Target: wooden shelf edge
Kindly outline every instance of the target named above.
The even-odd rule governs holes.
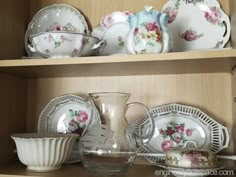
[[[56,171],[48,172],[43,172],[43,173],[28,171],[27,172],[26,167],[19,163],[15,164],[8,165],[4,165],[0,167],[0,177],[61,177],[74,176],[78,173],[80,177],[89,177],[94,176],[89,173],[86,170],[80,163],[78,164],[67,164],[63,165],[61,169]],[[131,166],[127,173],[124,177],[133,176],[140,177],[144,176],[151,177],[159,177],[155,175],[155,170],[160,169],[156,166],[148,165],[134,165],[132,166]]]
[[[84,167],[79,163],[80,164],[71,164],[63,165],[61,169],[56,171],[50,172],[43,172],[43,173],[28,171],[27,172],[26,167],[19,163],[15,164],[14,163],[10,165],[4,165],[0,166],[0,177],[65,177],[79,175],[79,177],[94,177],[94,174],[88,173]],[[148,165],[134,164],[134,165],[130,167],[128,171],[123,177],[144,177],[142,176],[149,177],[160,177],[165,175],[163,174],[166,174],[171,177],[174,175],[170,175],[172,174],[166,170],[154,165]],[[235,177],[236,175],[235,171],[233,170],[228,169],[224,169],[227,174],[225,173],[224,177]]]
[[[193,60],[198,59],[205,60],[203,59],[228,58],[236,58],[236,49],[224,49],[220,50],[199,51],[181,52],[166,53],[156,54],[151,54],[129,55],[124,55],[102,56],[83,57],[67,58],[45,59],[40,58],[36,59],[16,59],[0,60],[0,67],[5,67],[36,66],[40,66],[61,65],[84,64],[93,64],[116,63],[138,62],[159,61],[176,61]]]
[[[40,59],[32,59],[0,60],[0,73],[13,75],[18,77],[31,78],[44,78],[67,77],[78,77],[101,76],[117,76],[140,75],[174,74],[193,73],[215,73],[224,72],[231,73],[236,64],[236,49],[232,49],[228,50],[223,50],[198,51],[186,52],[154,54],[133,55],[125,56],[121,55],[111,56],[83,57],[74,58]]]

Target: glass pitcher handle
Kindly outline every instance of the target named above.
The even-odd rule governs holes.
[[[131,102],[133,103],[128,103],[125,108],[125,113],[126,115],[127,110],[131,107],[136,105],[141,107],[145,109],[148,116],[148,119],[150,123],[149,131],[143,136],[135,132],[133,132],[132,128],[129,123],[126,117],[125,115],[125,119],[125,120],[129,126],[129,128],[128,126],[129,132],[127,132],[132,134],[133,138],[135,138],[135,140],[136,148],[137,148],[144,145],[145,144],[152,138],[154,131],[154,121],[150,114],[149,110],[143,103],[137,102]],[[130,131],[131,129],[131,132]]]

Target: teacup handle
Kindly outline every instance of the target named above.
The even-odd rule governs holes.
[[[30,45],[29,43],[27,46],[30,50],[31,52],[35,53],[36,51],[35,47]]]
[[[104,48],[106,45],[106,40],[101,40],[101,41],[93,45],[90,49],[91,49],[94,50],[92,49]]]
[[[148,142],[149,142],[149,141],[153,135],[154,131],[154,122],[153,118],[152,118],[148,108],[143,104],[139,102],[131,102],[133,103],[128,103],[125,108],[125,113],[126,115],[127,110],[131,107],[136,105],[141,107],[145,109],[148,116],[148,119],[150,123],[150,127],[148,133],[144,136],[138,134],[132,131],[132,127],[130,125],[125,115],[125,119],[125,120],[129,126],[129,128],[128,126],[129,131],[131,130],[131,132],[129,132],[127,133],[132,133],[132,135],[135,140],[136,148],[140,146],[142,146]]]
[[[184,144],[183,148],[185,148],[183,149],[187,148],[188,143],[189,144],[193,144],[195,148],[198,148],[198,146],[196,142],[194,141],[186,141]]]

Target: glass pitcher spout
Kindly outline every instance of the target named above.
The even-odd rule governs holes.
[[[130,94],[129,93],[113,92],[101,92],[99,93],[91,93],[88,95],[92,98],[93,102],[97,109],[99,113],[101,122],[102,125],[111,126],[111,127],[118,126],[121,122],[123,120],[119,121],[117,120],[123,119],[124,111],[124,109],[128,100],[130,96]],[[116,124],[116,123],[120,123],[117,125]]]

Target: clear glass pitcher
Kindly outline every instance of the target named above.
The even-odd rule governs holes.
[[[90,93],[89,98],[94,105],[97,109],[99,113],[100,117],[100,122],[94,125],[88,127],[85,131],[80,140],[79,147],[80,157],[83,165],[88,171],[93,172],[100,175],[119,175],[126,172],[128,169],[134,162],[136,155],[135,149],[147,143],[152,136],[154,131],[154,122],[152,118],[149,113],[148,108],[143,104],[138,102],[134,102],[127,104],[130,95],[129,93],[107,92],[103,92],[99,93]],[[140,106],[144,108],[149,117],[150,125],[149,131],[143,136],[134,133],[126,118],[126,113],[129,108],[135,105]]]

